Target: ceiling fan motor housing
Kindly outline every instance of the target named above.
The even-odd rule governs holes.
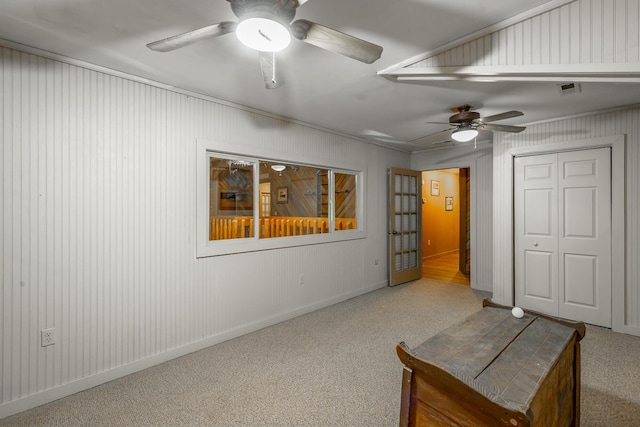
[[[468,111],[460,111],[459,113],[452,115],[449,119],[449,123],[467,123],[471,122],[480,118],[480,114],[476,112]]]
[[[292,1],[274,0],[229,0],[231,8],[234,14],[240,19],[258,15],[262,17],[269,17],[286,25],[292,21],[296,13],[297,2]]]

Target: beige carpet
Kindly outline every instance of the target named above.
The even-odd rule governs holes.
[[[382,289],[368,294],[209,348],[0,421],[3,426],[288,426],[393,426],[398,424],[402,367],[395,353],[395,344],[403,339],[412,348],[434,334],[481,308],[481,301],[487,294],[475,292],[466,286],[424,279],[400,287]],[[582,343],[582,426],[640,426],[640,338],[617,334],[603,328],[589,327]]]

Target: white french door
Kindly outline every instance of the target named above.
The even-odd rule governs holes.
[[[551,315],[611,328],[611,156],[609,147],[595,149],[519,157],[514,158],[515,295],[516,305]]]
[[[389,174],[389,285],[393,286],[422,278],[421,222],[422,176],[421,172],[405,169],[391,168]]]

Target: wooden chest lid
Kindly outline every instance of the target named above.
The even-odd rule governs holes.
[[[459,323],[437,334],[412,350],[413,355],[446,371],[488,398],[506,408],[520,410],[527,408],[540,385],[569,343],[573,342],[577,330],[560,323],[527,313],[521,318],[516,318],[505,308],[485,307]]]

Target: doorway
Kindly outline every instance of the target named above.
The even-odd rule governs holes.
[[[451,168],[447,169],[422,171],[423,188],[422,193],[423,214],[422,219],[422,265],[423,277],[457,284],[470,285],[471,256],[470,227],[471,214],[470,209],[471,179],[469,168]]]

